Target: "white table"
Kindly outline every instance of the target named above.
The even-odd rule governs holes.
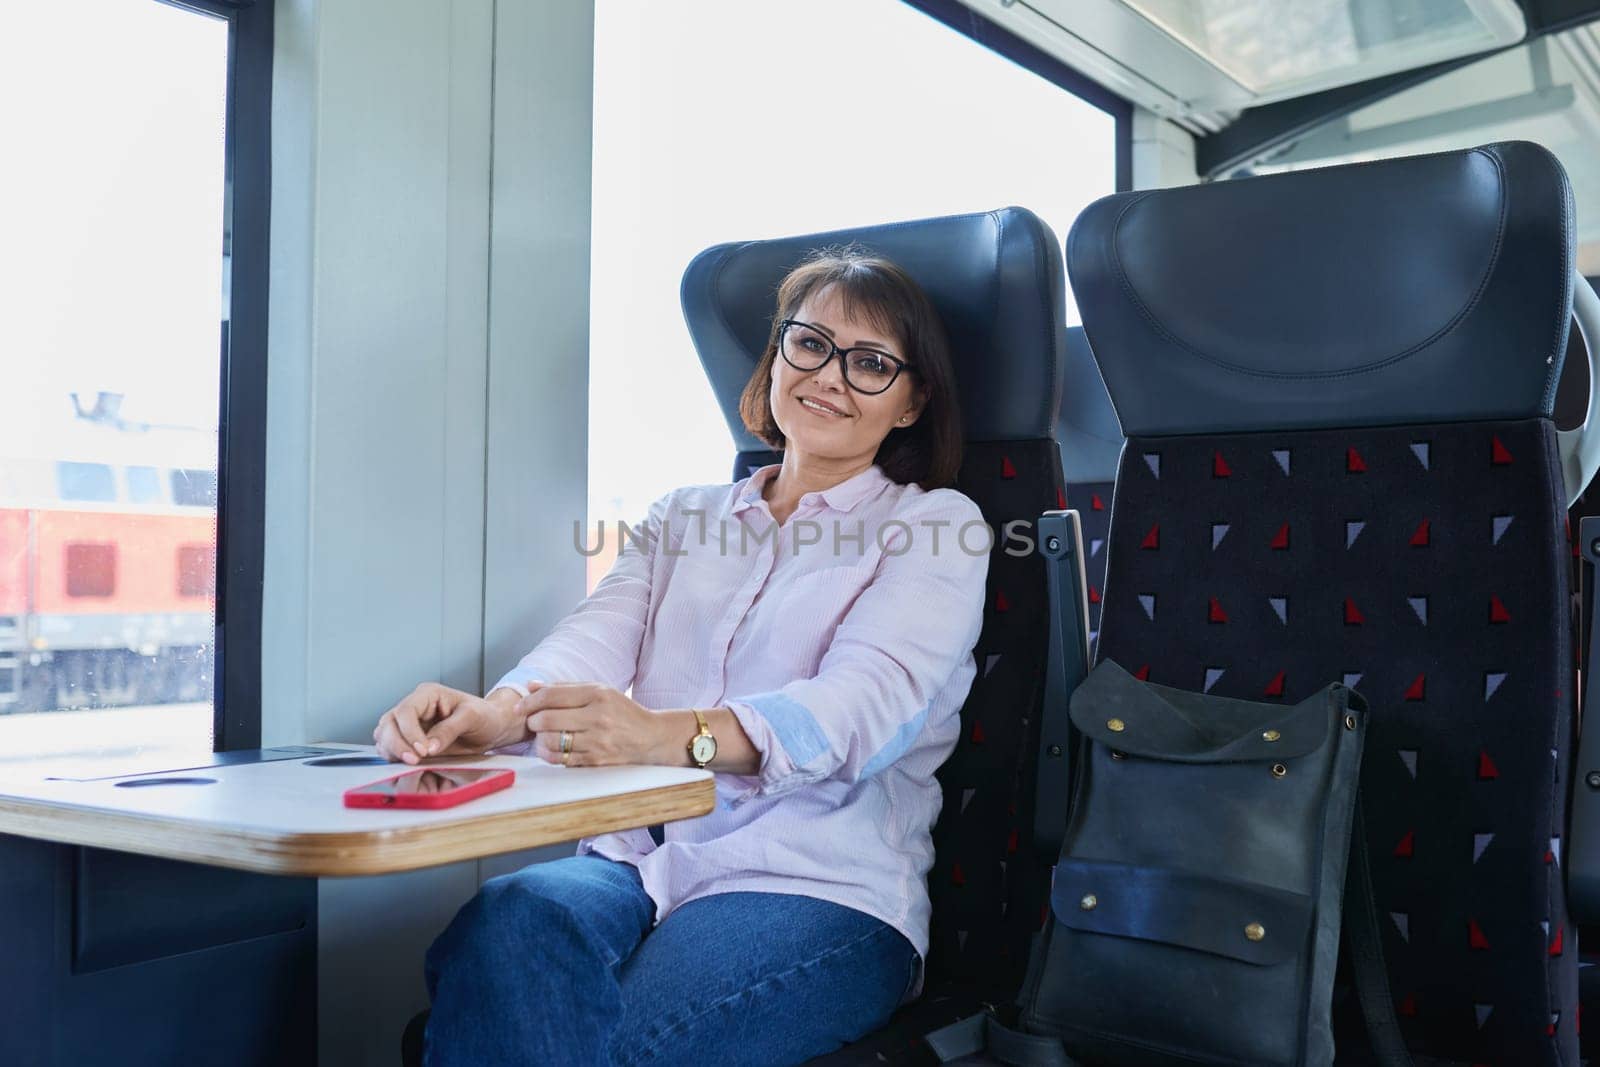
[[[564,768],[531,758],[500,755],[475,759],[430,759],[422,767],[486,767],[515,769],[518,778],[512,787],[445,810],[348,809],[341,804],[344,790],[411,769],[405,764],[342,767],[312,766],[316,758],[137,774],[110,780],[52,780],[15,770],[0,778],[0,833],[66,844],[103,848],[275,875],[322,877],[381,874],[439,865],[710,813],[715,803],[713,774],[699,769],[646,766]],[[210,783],[127,787],[123,781],[177,778],[213,779]],[[371,746],[318,744],[358,755],[373,754]]]

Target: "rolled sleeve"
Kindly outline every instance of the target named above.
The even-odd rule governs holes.
[[[913,747],[929,728],[958,713],[963,694],[945,692],[963,670],[969,685],[975,671],[970,656],[981,632],[988,563],[987,545],[968,552],[956,533],[965,523],[984,521],[973,501],[953,490],[935,490],[920,498],[915,516],[904,518],[909,530],[885,538],[885,553],[877,573],[841,621],[815,675],[766,692],[745,694],[724,701],[762,757],[753,786],[731,799],[734,805],[758,795],[776,796],[827,777],[853,783],[883,771]],[[937,533],[923,523],[945,524]]]
[[[652,504],[644,521],[616,531],[620,541],[617,559],[589,595],[489,690],[506,686],[526,696],[529,682],[591,682],[626,691],[634,681],[650,608],[653,570],[663,526],[673,494],[667,493]]]

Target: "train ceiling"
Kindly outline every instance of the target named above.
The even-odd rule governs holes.
[[[1536,140],[1558,154],[1573,181],[1579,228],[1580,268],[1600,275],[1600,22],[1600,0],[960,0],[965,7],[1124,97],[1187,128],[1196,138],[1196,166],[1202,178],[1219,178],[1462,147],[1504,139]]]

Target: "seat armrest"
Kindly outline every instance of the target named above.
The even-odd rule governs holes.
[[[1596,687],[1596,670],[1600,668],[1600,624],[1591,621],[1586,657],[1582,660],[1583,697],[1571,800],[1571,837],[1565,854],[1568,906],[1574,921],[1585,926],[1600,921],[1600,693]],[[1600,517],[1584,517],[1579,524],[1585,594],[1591,610],[1585,613],[1590,620],[1596,619],[1597,567],[1600,563]]]
[[[1053,510],[1042,513],[1039,523],[1039,549],[1045,560],[1049,602],[1049,630],[1044,701],[1041,716],[1035,808],[1034,844],[1045,866],[1054,866],[1063,840],[1070,797],[1073,733],[1069,717],[1070,696],[1087,675],[1089,664],[1087,585],[1079,513],[1074,510]]]

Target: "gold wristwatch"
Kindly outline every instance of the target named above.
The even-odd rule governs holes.
[[[698,709],[692,709],[699,727],[698,733],[687,743],[688,754],[697,767],[703,768],[716,757],[717,742],[702,711]]]

